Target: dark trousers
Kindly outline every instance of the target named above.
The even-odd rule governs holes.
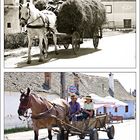
[[[89,114],[85,112],[83,112],[81,113],[76,116],[78,122],[79,121],[86,120],[89,116]]]

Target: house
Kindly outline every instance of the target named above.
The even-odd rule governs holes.
[[[104,113],[110,114],[108,113],[111,112],[111,114],[117,116],[121,116],[125,119],[131,118],[135,118],[136,101],[134,96],[128,93],[124,88],[120,82],[116,79],[114,80],[110,75],[109,73],[109,78],[106,78],[100,77],[100,81],[96,80],[94,81],[95,84],[95,81],[97,82],[98,86],[95,88],[99,88],[99,85],[102,85],[102,92],[97,93],[96,91],[97,95],[98,95],[102,97],[111,96],[118,100],[119,100],[127,104],[126,106],[109,107],[102,107],[97,109],[96,111],[97,115],[99,112]],[[109,91],[110,91],[110,87],[113,87],[113,90],[112,88],[110,93]],[[98,91],[100,91],[101,89],[96,89]],[[94,91],[92,92],[95,92],[95,90]]]
[[[19,15],[19,4],[18,0],[5,0],[4,3],[4,31],[5,35],[8,34],[15,33],[19,33],[20,31]]]
[[[29,1],[31,0],[4,0],[4,31],[5,35],[9,34],[20,33],[21,31],[20,23],[19,18],[19,3],[23,4],[24,3]]]
[[[107,28],[126,28],[124,29],[130,28],[128,29],[132,28],[136,28],[136,0],[101,0],[101,2],[105,5],[107,17],[107,24],[104,26]]]

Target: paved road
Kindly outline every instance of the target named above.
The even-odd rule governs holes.
[[[115,128],[115,135],[114,140],[136,140],[136,135],[135,137],[136,131],[136,124],[135,120],[126,120],[122,123],[117,123],[113,124]],[[24,132],[20,133],[10,134],[4,136],[4,140],[33,140],[33,131],[28,131],[30,132]],[[40,131],[40,135],[39,140],[47,140],[46,136],[47,134],[47,130],[45,129],[41,130]],[[99,132],[99,140],[109,140],[106,133],[104,132]],[[72,136],[74,137],[70,137],[69,140],[79,140],[79,137],[77,136]],[[54,140],[56,140],[56,134],[54,134],[53,139]],[[87,138],[86,136],[85,140],[89,140],[88,136]]]
[[[66,51],[62,45],[60,49],[59,47],[59,55],[55,55],[54,51],[54,47],[50,47],[49,50],[49,56],[47,60],[46,60],[42,63],[38,62],[39,54],[39,48],[37,47],[32,47],[32,62],[30,65],[26,64],[27,56],[27,48],[21,48],[14,50],[5,50],[5,67],[9,68],[18,67],[23,68],[21,67],[34,68],[85,68],[89,68],[93,67],[100,68],[129,68],[135,67],[135,60],[136,56],[135,51],[136,51],[135,42],[135,33],[129,33],[127,34],[123,34],[111,36],[105,36],[101,39],[99,43],[98,50],[95,50],[93,46],[92,41],[91,39],[85,39],[83,45],[82,43],[79,51],[77,55],[74,55],[72,48],[71,50],[71,46],[70,44],[70,49],[67,50]]]

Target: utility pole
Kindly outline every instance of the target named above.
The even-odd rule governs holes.
[[[109,76],[109,92],[110,96],[114,97],[114,82],[113,75],[110,71]]]
[[[66,95],[65,90],[66,92],[65,87],[65,72],[61,72],[60,75],[60,82],[61,86],[60,93],[60,98],[66,99]]]
[[[74,78],[74,84],[77,89],[76,93],[74,94],[79,95],[79,84],[80,78],[77,73],[76,75],[75,73]]]
[[[44,75],[45,78],[44,83],[46,89],[50,89],[51,87],[51,72],[45,72]]]

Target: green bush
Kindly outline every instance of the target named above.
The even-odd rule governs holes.
[[[32,128],[22,127],[21,128],[17,128],[7,129],[4,130],[4,134],[8,134],[12,133],[21,132],[32,130]]]
[[[4,36],[4,48],[7,49],[13,49],[21,47],[27,47],[27,34],[25,33],[17,33],[13,34],[8,34]]]

